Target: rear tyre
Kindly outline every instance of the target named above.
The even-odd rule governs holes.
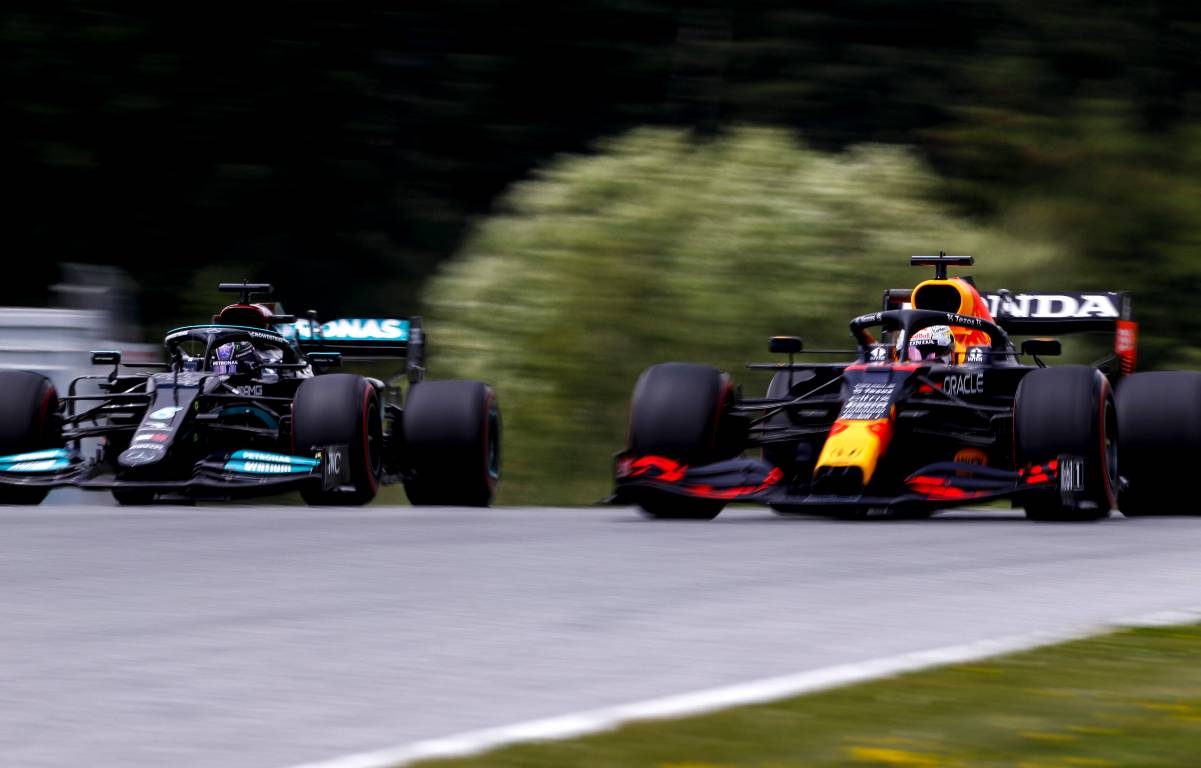
[[[1044,464],[1064,454],[1083,457],[1084,463],[1084,489],[1079,506],[1063,505],[1058,489],[1040,492],[1035,496],[1027,496],[1023,502],[1028,519],[1042,521],[1085,521],[1105,518],[1114,505],[1117,485],[1117,414],[1109,383],[1099,371],[1086,366],[1062,366],[1035,370],[1024,377],[1015,396],[1014,419],[1015,447],[1019,466],[1030,464]]]
[[[501,418],[496,396],[491,388],[479,381],[423,381],[414,385],[406,397],[403,420],[404,451],[406,468],[405,491],[412,505],[487,507],[494,498],[500,477]]]
[[[378,490],[382,464],[383,446],[382,423],[378,393],[369,381],[361,376],[340,373],[323,375],[304,381],[298,388],[293,402],[292,421],[294,450],[309,455],[314,451],[330,445],[347,445],[349,450],[351,489],[326,491],[319,488],[305,488],[300,494],[309,505],[348,506],[366,504],[374,498]]]
[[[640,456],[661,456],[691,465],[701,465],[732,457],[741,452],[741,446],[724,428],[727,416],[734,404],[733,386],[728,376],[713,367],[683,363],[665,363],[648,368],[638,380],[632,397],[628,447],[633,454]],[[711,519],[717,516],[727,503],[723,500],[690,498],[640,489],[636,502],[649,517],[664,519]]]
[[[1136,373],[1121,382],[1116,396],[1123,474],[1128,484],[1119,496],[1119,509],[1126,517],[1201,513],[1201,508],[1187,501],[1192,478],[1201,457],[1201,373],[1188,371]]]
[[[57,423],[58,399],[53,383],[43,375],[22,371],[0,371],[0,456],[16,454],[62,446],[61,431]],[[12,486],[0,486],[0,504],[35,505],[41,503],[49,492],[48,488]]]

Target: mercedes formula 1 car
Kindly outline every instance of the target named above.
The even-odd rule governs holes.
[[[420,318],[340,319],[325,323],[279,314],[251,297],[271,293],[270,284],[221,284],[220,290],[241,293],[239,301],[224,308],[209,324],[180,327],[165,335],[166,363],[122,365],[119,351],[94,351],[93,364],[112,366],[110,373],[76,378],[62,397],[48,378],[28,371],[0,371],[0,503],[37,504],[57,486],[108,491],[122,504],[148,503],[165,498],[230,498],[297,490],[310,505],[360,505],[374,499],[380,486],[401,481],[412,504],[487,506],[492,501],[499,480],[500,415],[494,391],[478,381],[425,381],[424,338]],[[389,381],[331,371],[345,360],[376,360],[382,358],[405,359],[405,370]],[[396,384],[406,377],[410,385],[402,402]]]
[[[616,456],[614,502],[638,504],[647,515],[659,518],[713,518],[730,502],[760,502],[780,512],[856,517],[874,515],[923,516],[944,508],[1008,497],[1035,520],[1089,520],[1106,516],[1119,501],[1125,515],[1165,513],[1201,457],[1201,372],[1134,373],[1137,333],[1128,295],[1118,292],[1043,294],[979,293],[970,278],[947,277],[947,267],[971,265],[973,258],[942,255],[910,259],[915,266],[934,266],[935,276],[911,289],[885,290],[882,309],[851,320],[855,359],[848,363],[795,363],[795,355],[805,352],[799,337],[774,337],[770,351],[788,355],[788,363],[748,365],[775,372],[764,398],[742,398],[727,374],[712,367],[682,363],[657,364],[641,374],[632,397],[627,449]],[[1044,366],[1041,358],[1061,353],[1056,338],[1029,338],[1016,347],[1010,336],[1100,331],[1114,334],[1114,352],[1094,365]],[[760,448],[761,458],[743,457],[747,448]]]

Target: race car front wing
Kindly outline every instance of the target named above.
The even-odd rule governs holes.
[[[693,467],[662,456],[638,456],[625,452],[615,456],[616,489],[609,501],[616,503],[636,503],[639,496],[647,492],[664,493],[686,497],[767,504],[778,508],[796,508],[800,513],[806,508],[863,507],[899,511],[909,508],[943,508],[1004,498],[1016,498],[1028,493],[1056,490],[1066,504],[1074,504],[1083,487],[1083,459],[1065,455],[1041,465],[1032,465],[1012,471],[959,462],[940,462],[928,465],[911,474],[905,481],[906,492],[890,497],[863,495],[827,495],[810,493],[808,489],[791,486],[780,469],[762,460],[741,458]]]
[[[193,465],[190,478],[115,475],[109,466],[81,456],[65,447],[0,457],[0,485],[59,488],[74,487],[89,490],[129,490],[190,497],[243,497],[274,494],[307,486],[318,486],[326,490],[337,489],[350,484],[349,448],[345,445],[330,445],[316,452],[315,456],[295,456],[255,450],[242,450],[212,454]]]

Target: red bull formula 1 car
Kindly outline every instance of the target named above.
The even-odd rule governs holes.
[[[788,363],[747,366],[775,371],[764,398],[742,398],[727,374],[709,366],[670,362],[648,368],[638,380],[632,399],[627,449],[615,457],[615,502],[637,504],[651,517],[709,519],[730,502],[760,502],[780,512],[856,517],[874,515],[923,516],[944,508],[1009,497],[1034,520],[1091,520],[1106,516],[1119,502],[1125,515],[1168,513],[1179,486],[1201,454],[1201,372],[1134,373],[1137,333],[1128,296],[1119,292],[1043,294],[979,293],[970,278],[947,277],[948,267],[971,265],[972,257],[938,255],[911,258],[913,266],[935,266],[935,276],[911,289],[885,290],[882,309],[850,321],[857,357],[850,363],[795,363],[795,355],[805,352],[799,337],[774,337],[770,351],[788,355]],[[1010,336],[1098,331],[1114,333],[1114,352],[1096,364],[1045,367],[1041,359],[1061,352],[1056,338],[1031,338],[1016,346]],[[747,448],[760,448],[761,458],[743,457]]]
[[[419,318],[347,318],[324,323],[276,313],[250,297],[271,292],[270,284],[221,284],[220,289],[242,294],[208,323],[175,329],[164,340],[167,363],[122,365],[119,351],[94,351],[93,363],[113,366],[108,374],[76,378],[63,396],[44,375],[22,371],[0,371],[0,504],[37,504],[55,487],[70,487],[111,492],[120,504],[138,504],[173,498],[232,498],[297,490],[309,504],[358,505],[374,499],[380,486],[401,481],[412,503],[481,506],[491,503],[499,479],[500,417],[496,396],[486,384],[469,381],[425,381],[424,336]],[[331,370],[346,360],[374,360],[403,358],[406,370],[389,382]],[[394,383],[407,378],[409,386],[403,401]]]

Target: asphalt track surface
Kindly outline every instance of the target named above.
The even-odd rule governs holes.
[[[469,510],[380,507],[353,510],[217,506],[134,508],[52,505],[0,510],[0,764],[18,766],[287,766],[473,730],[885,656],[1033,631],[1083,627],[1145,612],[1196,608],[1201,602],[1201,518],[1115,519],[1096,524],[1031,524],[1008,512],[962,511],[928,521],[849,522],[777,517],[765,509],[731,509],[711,523],[650,522],[626,508]]]

